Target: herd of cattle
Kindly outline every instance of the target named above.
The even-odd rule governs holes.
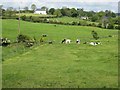
[[[11,42],[8,38],[0,38],[0,46],[9,46]],[[94,46],[101,44],[101,42],[85,42],[82,44],[88,44]],[[72,41],[69,39],[64,39],[60,42],[63,44],[70,44]],[[81,44],[81,40],[79,39],[77,39],[75,43],[77,44]],[[50,41],[47,43],[52,44],[53,44],[53,41]]]
[[[88,44],[94,46],[101,44],[101,42],[85,42],[82,44]],[[71,42],[71,40],[69,39],[63,39],[61,43],[70,44]],[[79,40],[78,38],[76,41],[77,44],[80,44],[81,42],[80,38]]]

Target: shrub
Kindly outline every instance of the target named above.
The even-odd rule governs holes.
[[[102,23],[99,23],[97,26],[97,27],[102,28]]]
[[[40,39],[40,43],[43,43],[44,42],[44,38],[42,36]]]
[[[87,26],[89,24],[85,21],[80,21],[80,22],[82,26]]]
[[[26,15],[22,16],[21,17],[22,20],[26,20]]]
[[[99,39],[97,32],[93,30],[92,33],[93,38],[97,40],[98,39]]]
[[[17,40],[19,44],[21,42],[25,44],[25,46],[29,47],[34,45],[35,40],[34,40],[28,36],[26,35],[20,34],[19,36],[18,34]]]
[[[92,26],[91,22],[89,25],[88,23],[88,26]]]
[[[25,21],[29,21],[30,22],[31,21],[30,17],[26,16],[26,17]]]
[[[72,25],[78,25],[78,23],[76,22],[72,22]]]
[[[40,18],[38,17],[33,17],[31,18],[33,22],[40,22]]]
[[[90,24],[94,27],[96,27],[96,24],[94,23]]]
[[[31,38],[26,35],[21,34],[19,35],[18,35],[17,39],[18,43],[21,42],[25,42],[27,40],[31,40],[29,39]]]
[[[120,25],[116,26],[115,25],[115,29],[116,29],[120,30]]]
[[[108,35],[108,37],[112,37],[112,35]]]
[[[2,19],[17,19],[18,17],[19,16],[14,15],[10,17],[8,16],[2,16]]]
[[[114,25],[112,24],[108,24],[107,29],[114,29]]]
[[[81,22],[78,22],[78,25],[81,25]]]
[[[42,21],[47,22],[48,22],[46,18]]]

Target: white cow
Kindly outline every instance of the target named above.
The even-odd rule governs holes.
[[[89,44],[93,46],[95,46],[102,43],[98,42],[90,42]]]
[[[70,44],[71,40],[70,39],[66,39],[65,41],[66,45],[67,43]]]

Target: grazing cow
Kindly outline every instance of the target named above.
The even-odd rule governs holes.
[[[67,44],[71,42],[71,40],[69,39],[63,39],[61,43],[63,43]]]
[[[47,35],[45,34],[43,34],[42,37],[47,37]]]
[[[98,42],[96,42],[97,45],[98,43],[98,45],[102,43]]]
[[[90,42],[89,44],[93,46],[95,46],[101,44],[100,42]]]
[[[11,42],[9,39],[5,38],[0,38],[0,46],[9,46]]]
[[[70,39],[66,39],[65,43],[67,44],[68,42],[68,44],[72,41]]]
[[[80,39],[77,39],[76,42],[78,44],[80,44]]]
[[[94,46],[98,45],[94,42],[90,42],[89,44],[93,46]]]
[[[61,43],[65,43],[66,41],[66,39],[63,39]]]
[[[51,41],[47,42],[50,44],[53,44],[53,42]]]

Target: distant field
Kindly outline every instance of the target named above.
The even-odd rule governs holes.
[[[21,16],[25,16],[23,15],[30,16],[38,16],[42,17],[45,16],[43,17],[54,16],[56,15],[47,15],[39,14],[27,13],[20,13],[20,17]],[[18,15],[19,15],[19,14],[15,14]]]
[[[60,17],[57,18],[55,16],[57,15],[44,15],[40,14],[26,13],[20,13],[20,16],[25,16],[23,15],[29,16],[33,16],[46,17],[54,17],[56,18],[50,18],[48,19],[57,21],[66,22],[66,23],[69,22],[69,23],[74,21],[75,22],[79,22],[80,21],[84,23],[85,20],[81,20],[83,19],[76,17],[78,18],[74,17],[66,17],[68,16]],[[88,23],[94,23],[99,24],[96,22],[85,21]],[[17,15],[19,15],[18,13]]]
[[[83,88],[113,88],[118,87],[118,35],[118,31],[116,30],[101,29],[101,28],[82,26],[73,26],[57,25],[55,28],[54,24],[34,23],[21,21],[21,33],[28,35],[32,37],[35,36],[39,42],[39,40],[42,34],[46,34],[48,35],[47,40],[54,40],[54,44],[52,45],[47,44],[41,45],[37,45],[29,49],[21,45],[15,45],[7,47],[2,47],[3,53],[2,52],[3,59],[3,66],[2,64],[3,70],[2,74],[3,82],[3,88],[48,88]],[[2,33],[4,37],[8,37],[11,41],[15,41],[18,33],[17,31],[18,29],[18,21],[16,20],[2,20],[3,27],[2,28]],[[101,41],[102,45],[95,46],[91,46],[87,44],[82,44],[87,41],[89,41],[87,42],[94,41],[91,35],[91,33],[92,29],[96,31],[100,37],[99,41]],[[72,43],[67,45],[65,44],[60,44],[60,43],[63,38],[70,38],[72,41]],[[81,40],[81,44],[79,45],[75,44],[75,40],[78,38],[82,39]],[[112,38],[107,36],[112,35]]]
[[[78,18],[74,17],[61,17],[59,18],[52,18],[49,20],[54,20],[64,22],[68,23],[69,21],[69,23],[74,21],[75,22],[79,22],[80,21],[84,23],[85,20],[81,20],[83,19],[76,17]],[[91,22],[86,20],[87,23],[96,23],[97,25],[97,22]]]

